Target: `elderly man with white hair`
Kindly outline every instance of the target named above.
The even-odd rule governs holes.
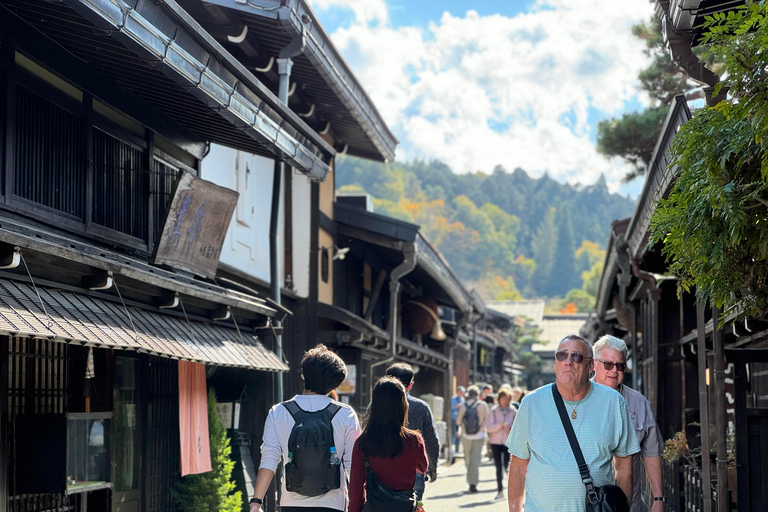
[[[600,338],[594,346],[595,362],[595,382],[615,389],[624,397],[640,444],[641,451],[633,456],[631,512],[639,512],[643,510],[641,499],[644,483],[639,476],[640,465],[645,464],[645,473],[654,495],[651,512],[663,512],[663,498],[660,454],[664,451],[661,434],[653,416],[649,402],[642,394],[622,383],[625,374],[628,350],[624,341],[613,336],[607,335]]]

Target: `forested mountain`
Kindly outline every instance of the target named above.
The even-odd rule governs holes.
[[[590,186],[574,186],[557,182],[546,175],[538,179],[532,178],[520,168],[510,173],[498,166],[492,173],[454,174],[449,167],[439,162],[421,162],[384,164],[347,157],[336,160],[336,188],[341,192],[364,191],[373,197],[376,212],[419,224],[427,236],[445,256],[459,277],[479,289],[486,299],[526,297],[563,297],[572,289],[585,288],[593,294],[596,283],[584,282],[602,262],[610,224],[613,220],[630,216],[635,208],[632,200],[609,192],[603,177]]]

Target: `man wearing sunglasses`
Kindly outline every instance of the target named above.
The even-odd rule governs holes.
[[[526,395],[522,402],[506,444],[511,455],[509,472],[508,497],[510,512],[522,511],[524,502],[525,512],[550,511],[558,510],[577,512],[586,510],[586,491],[553,397],[552,386],[556,386],[565,404],[568,418],[572,425],[595,486],[617,484],[631,498],[632,471],[631,456],[640,449],[625,401],[614,389],[591,382],[589,377],[593,364],[591,343],[578,336],[571,335],[561,340],[556,353],[555,370],[556,382],[533,391]]]
[[[662,437],[654,418],[648,400],[640,393],[622,383],[625,374],[628,350],[624,341],[615,337],[607,335],[600,338],[594,346],[595,360],[595,382],[615,389],[625,398],[640,446],[641,451],[632,457],[633,473],[631,512],[639,512],[643,510],[641,499],[644,483],[640,477],[640,465],[645,464],[645,472],[653,493],[651,512],[663,512],[663,499],[660,455],[663,450]]]

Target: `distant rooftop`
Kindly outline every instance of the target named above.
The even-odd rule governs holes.
[[[545,300],[517,300],[515,301],[492,301],[488,304],[488,308],[492,309],[512,317],[527,317],[534,324],[541,326],[544,315]]]
[[[553,353],[556,349],[560,341],[567,336],[573,334],[578,335],[580,329],[584,324],[588,317],[588,313],[579,313],[575,314],[549,314],[544,316],[540,325],[543,330],[539,338],[548,342],[544,344],[534,344],[531,349],[534,352],[549,352]]]

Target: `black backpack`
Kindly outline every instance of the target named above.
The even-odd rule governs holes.
[[[478,405],[478,401],[474,401],[476,402],[470,407],[465,405],[465,413],[463,419],[462,424],[464,428],[464,433],[470,435],[477,434],[480,429],[480,423],[478,411],[477,409]]]
[[[335,446],[332,423],[333,418],[342,407],[337,403],[332,402],[322,410],[314,412],[304,411],[293,399],[283,403],[295,422],[288,440],[288,451],[293,455],[285,467],[286,490],[311,498],[324,494],[334,489],[339,489],[341,484],[341,471],[340,464],[330,465],[330,449]]]

